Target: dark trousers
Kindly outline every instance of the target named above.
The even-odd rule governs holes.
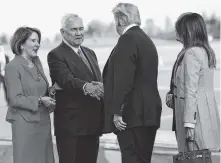
[[[99,137],[98,135],[84,136],[70,136],[64,135],[66,136],[56,136],[57,147],[59,159],[59,163],[96,163],[97,161],[99,146]]]
[[[150,163],[151,161],[152,154],[153,148],[154,143],[157,129],[156,127],[138,127],[134,128],[128,129],[126,131],[122,131],[117,133],[118,142],[120,147],[122,159],[122,163]]]

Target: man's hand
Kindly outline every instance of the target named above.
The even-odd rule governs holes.
[[[114,114],[113,122],[114,122],[116,128],[121,131],[121,130],[125,130],[126,129],[126,125],[127,125],[124,121],[123,123],[123,118],[121,116]]]
[[[101,88],[100,89],[104,90],[102,89],[104,89],[103,84],[102,82],[96,81],[92,81],[92,84],[97,85]]]
[[[189,151],[193,151],[194,147],[194,129],[192,128],[187,127],[185,128],[186,132],[186,136],[187,146]]]
[[[85,91],[92,97],[97,98],[99,101],[101,97],[103,97],[104,92],[102,87],[100,83],[99,84],[94,82],[90,83],[87,83],[85,87]]]
[[[166,96],[166,104],[169,108],[173,108],[174,107],[173,104],[173,94],[172,94],[168,92]]]
[[[104,94],[104,90],[103,83],[96,81],[92,81],[92,85],[93,83],[97,88],[96,93],[98,96],[103,98]]]
[[[55,110],[56,106],[57,105],[52,105],[54,104],[50,105],[48,108],[50,114],[51,113]]]
[[[60,87],[59,86],[55,81],[55,84],[53,86],[49,87],[49,91],[50,97],[55,98],[56,91],[59,90],[64,90]]]
[[[62,90],[62,89],[55,81],[55,84],[53,86],[55,90]]]

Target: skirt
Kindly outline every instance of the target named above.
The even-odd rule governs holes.
[[[40,108],[40,121],[38,122],[26,122],[20,114],[16,117],[16,120],[12,121],[12,133],[13,153],[13,163],[54,163],[53,145],[52,143],[51,126],[50,117],[48,111],[44,108]]]

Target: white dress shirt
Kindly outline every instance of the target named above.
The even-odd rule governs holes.
[[[131,24],[129,25],[123,30],[122,35],[127,32],[130,28],[137,26],[139,25],[136,24]]]
[[[72,46],[64,39],[63,38],[63,42],[66,44],[74,51],[78,54],[78,50],[80,49],[81,50],[80,46],[77,48]]]

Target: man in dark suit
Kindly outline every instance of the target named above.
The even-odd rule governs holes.
[[[106,64],[103,72],[104,94],[105,118],[105,133],[113,132],[116,133],[121,151],[122,155],[122,163],[149,163],[151,160],[152,152],[156,134],[156,132],[160,125],[160,121],[162,106],[157,84],[158,68],[158,54],[155,45],[139,26],[141,23],[138,8],[132,4],[124,3],[120,3],[113,9],[116,25],[116,29],[120,37]]]
[[[78,15],[72,14],[68,14],[63,17],[61,32],[63,39],[62,43],[48,54],[48,63],[50,70],[50,75],[52,80],[52,84],[55,85],[56,92],[55,96],[56,100],[56,108],[54,112],[54,123],[57,146],[59,158],[59,163],[96,163],[97,159],[99,144],[99,137],[102,133],[103,117],[103,104],[101,99],[103,95],[102,80],[101,74],[96,56],[94,51],[81,45],[84,38],[84,28],[82,20]]]

